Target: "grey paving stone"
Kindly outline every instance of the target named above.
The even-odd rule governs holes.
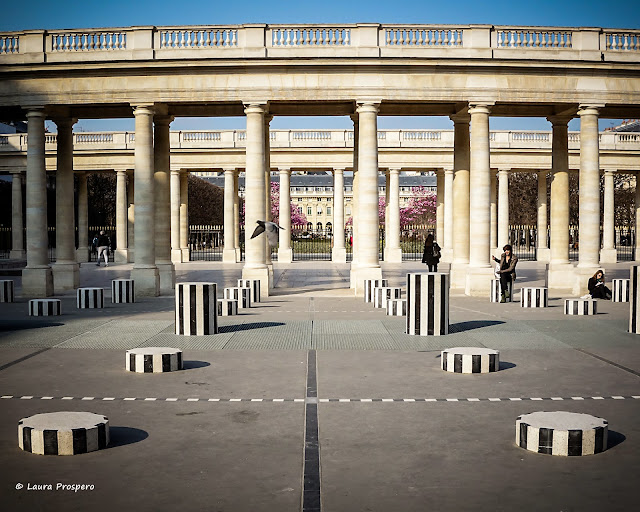
[[[313,325],[314,334],[323,335],[352,334],[387,334],[388,332],[383,323],[378,320],[371,321],[361,320],[316,320]]]
[[[165,321],[135,320],[113,320],[113,321],[78,335],[58,345],[58,348],[86,348],[105,349],[132,348],[137,347],[167,327],[171,322]]]
[[[189,336],[177,335],[172,332],[167,332],[163,331],[140,344],[139,347],[165,346],[183,349],[202,350],[222,350],[235,333],[224,333],[215,335],[195,336]]]

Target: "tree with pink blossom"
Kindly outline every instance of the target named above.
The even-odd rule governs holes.
[[[270,218],[266,220],[278,223],[279,221],[279,211],[280,185],[276,182],[271,182],[270,192],[271,204]],[[291,225],[306,225],[307,221],[306,216],[291,202],[290,204]],[[240,224],[244,224],[245,208],[245,202],[243,201],[241,212]]]
[[[436,194],[422,186],[411,188],[412,195],[407,205],[400,209],[400,222],[401,226],[413,224],[435,224],[436,220]]]

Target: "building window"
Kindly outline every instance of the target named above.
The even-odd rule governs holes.
[[[307,230],[311,231],[312,229],[313,231],[313,224],[310,222],[308,222],[307,225]]]
[[[331,215],[332,211],[331,213],[331,208],[329,205],[326,210],[327,215]]]
[[[352,208],[348,207],[346,209],[346,215],[351,215],[351,209]]]
[[[301,207],[298,207],[297,209],[300,215],[301,214],[303,213],[303,207],[299,206]]]
[[[327,231],[331,232],[332,230],[332,224],[331,222],[327,222],[326,227]]]
[[[298,202],[302,202],[303,199],[302,198],[298,198],[297,200]]]
[[[318,206],[317,209],[317,213],[318,215],[322,215],[322,213],[323,211],[321,206]]]
[[[327,200],[328,202],[332,202],[332,198],[330,197],[328,197]]]
[[[312,215],[312,208],[313,207],[309,206],[307,208],[307,215],[310,215],[308,216]]]
[[[317,225],[317,231],[322,231],[323,227],[322,223],[320,222],[318,222]]]

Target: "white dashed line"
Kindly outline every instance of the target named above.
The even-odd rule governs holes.
[[[50,397],[46,396],[48,397],[41,397],[41,400],[52,400],[53,398],[54,397]]]
[[[572,400],[584,400],[584,398],[582,397],[571,397]]]
[[[96,397],[83,397],[82,400],[87,401],[95,400],[93,399]]]
[[[34,397],[32,396],[22,396],[21,399],[24,400],[32,399]]]
[[[561,401],[564,399],[561,397],[551,397],[551,400],[557,401]]]

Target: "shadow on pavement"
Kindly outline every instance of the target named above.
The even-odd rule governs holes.
[[[497,325],[506,323],[504,321],[486,320],[476,320],[472,321],[460,322],[453,324],[449,324],[450,332],[461,332],[480,328],[485,327]]]
[[[108,448],[114,448],[139,442],[145,440],[149,436],[148,432],[140,429],[128,427],[110,427],[109,431],[110,437]]]
[[[611,449],[620,444],[626,440],[626,436],[621,433],[616,431],[608,430],[607,449]]]
[[[513,363],[504,361],[500,361],[499,370],[505,370],[515,368],[517,365]]]
[[[201,368],[210,366],[210,362],[192,360],[194,361],[183,361],[183,370],[187,370],[192,369]]]
[[[257,322],[253,323],[247,323],[234,325],[220,326],[219,329],[219,333],[234,332],[242,331],[246,330],[257,329],[268,327],[281,326],[286,325],[282,322]]]

